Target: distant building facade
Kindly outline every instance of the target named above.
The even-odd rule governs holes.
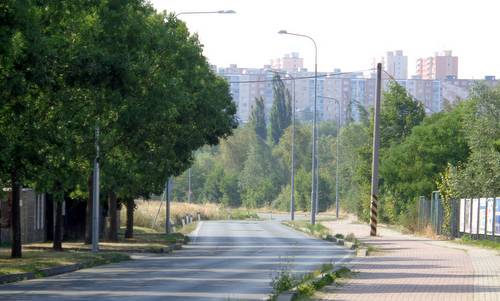
[[[458,58],[452,56],[451,51],[433,57],[422,59],[422,72],[408,80],[407,75],[407,58],[401,50],[387,54],[386,60],[389,64],[385,65],[386,71],[416,99],[422,103],[427,114],[431,114],[442,111],[446,104],[454,104],[469,97],[471,87],[480,82],[484,82],[490,86],[498,85],[499,81],[492,76],[487,76],[484,80],[458,79]],[[317,107],[319,120],[336,120],[340,109],[341,122],[358,121],[361,117],[361,109],[369,110],[373,105],[375,97],[376,80],[373,74],[365,74],[361,72],[342,73],[340,69],[336,69],[332,72],[318,72]],[[272,66],[268,65],[261,68],[238,68],[235,64],[225,68],[217,69],[219,74],[228,80],[233,98],[238,107],[238,118],[243,123],[248,122],[256,97],[263,97],[265,101],[266,116],[268,117],[272,106],[273,98],[272,79],[274,75],[270,70]],[[285,61],[280,61],[280,68],[271,69],[290,74],[296,79],[295,84],[296,114],[298,119],[308,121],[312,120],[314,105],[314,73],[302,67],[303,62],[301,58],[300,62],[282,64]],[[285,85],[292,95],[293,81],[283,74]],[[383,80],[383,89],[387,89],[392,79],[386,76]],[[300,58],[298,54],[288,56],[295,59]]]
[[[452,50],[447,50],[442,53],[435,53],[435,55],[430,57],[422,58],[417,59],[416,74],[420,79],[429,80],[443,80],[449,78],[458,78],[458,57],[452,55]]]
[[[396,79],[408,79],[408,57],[404,55],[402,50],[396,50],[395,52],[391,51],[386,53],[385,65],[385,69],[390,75]]]
[[[295,52],[293,52],[289,54],[285,54],[282,58],[279,58],[271,60],[271,65],[272,69],[278,70],[282,70],[289,73],[294,73],[298,72],[303,69],[303,58],[300,58],[299,53]]]

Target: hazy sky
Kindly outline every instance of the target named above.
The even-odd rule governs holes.
[[[495,75],[500,79],[500,17],[500,1],[496,0],[359,0],[213,0],[152,0],[155,9],[177,12],[212,10],[235,10],[237,14],[221,15],[182,15],[178,17],[186,22],[191,32],[197,32],[204,47],[204,53],[212,64],[223,67],[235,63],[242,67],[261,67],[273,58],[281,57],[284,53],[297,52],[305,59],[305,68],[313,69],[313,47],[310,41],[302,38],[276,34],[280,29],[312,36],[318,45],[318,70],[331,72],[335,68],[350,71],[371,68],[373,58],[383,56],[386,51],[401,49],[408,58],[408,70],[410,76],[415,73],[415,62],[418,57],[432,56],[434,52],[450,48],[459,58],[459,78],[482,78],[486,75]]]

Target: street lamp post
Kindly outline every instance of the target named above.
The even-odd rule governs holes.
[[[168,175],[165,185],[164,193],[167,205],[166,220],[166,233],[168,234],[170,231],[170,205],[169,190],[170,194],[173,187],[173,179],[170,179],[170,175]],[[188,15],[211,14],[233,14],[237,13],[233,10],[219,10],[215,11],[191,11],[181,12],[174,14],[175,19],[176,18],[181,15]],[[191,200],[191,167],[189,170],[189,175],[188,202],[192,201]],[[170,181],[170,186],[168,185]]]
[[[314,108],[313,112],[312,151],[312,174],[311,197],[311,224],[315,225],[316,213],[316,202],[317,186],[316,182],[317,180],[316,176],[317,168],[317,133],[316,128],[317,124],[317,46],[315,40],[311,37],[307,35],[287,32],[286,30],[281,30],[277,33],[296,36],[306,38],[313,42],[315,54],[315,67],[314,74],[315,72],[314,81]]]
[[[237,13],[233,10],[219,10],[215,11],[191,11],[181,12],[174,15],[174,17],[178,17],[179,15],[183,15],[202,14],[233,14]]]
[[[341,103],[338,99],[331,97],[321,96],[322,98],[332,100],[337,104],[337,126],[336,147],[336,198],[336,218],[338,221],[339,215],[339,161],[340,158],[339,153],[339,147],[340,143],[339,136],[340,138],[341,116]]]

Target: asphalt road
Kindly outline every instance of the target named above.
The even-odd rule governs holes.
[[[181,250],[169,255],[154,256],[150,255],[135,255],[135,260],[77,271],[72,273],[41,279],[0,286],[0,300],[118,300],[123,301],[136,300],[262,300],[267,298],[271,291],[270,280],[284,268],[297,273],[304,273],[319,267],[324,263],[336,263],[348,260],[351,252],[334,244],[314,239],[286,227],[275,221],[205,221],[193,232],[191,242]]]

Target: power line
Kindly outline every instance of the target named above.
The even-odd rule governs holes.
[[[368,69],[355,71],[345,72],[337,72],[331,73],[321,74],[317,76],[318,78],[322,77],[326,77],[338,75],[344,75],[348,74],[364,72],[376,70],[372,68],[373,69]],[[237,81],[228,81],[229,84],[253,83],[270,82],[274,81],[272,80],[274,79],[264,79],[262,80],[257,80]],[[310,76],[294,77],[295,80],[306,79],[313,79],[316,77],[313,75]],[[282,78],[283,81],[288,81],[293,80],[292,78]],[[248,74],[251,75],[264,75],[265,73],[263,74]],[[240,75],[242,74],[237,74]],[[223,76],[225,75],[220,75]]]

